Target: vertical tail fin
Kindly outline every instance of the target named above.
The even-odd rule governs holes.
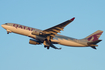
[[[98,40],[101,35],[103,32],[104,31],[99,30],[95,32],[85,38],[86,39],[91,42],[94,41]]]
[[[96,46],[98,46],[97,43],[98,43],[103,40],[99,40],[100,37],[103,32],[104,31],[98,30],[95,32],[83,39],[80,39],[87,42],[87,45],[94,49],[96,49]]]

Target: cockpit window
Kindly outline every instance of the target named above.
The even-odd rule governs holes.
[[[5,23],[6,25],[8,24],[6,23]]]

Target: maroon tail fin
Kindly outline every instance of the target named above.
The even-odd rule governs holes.
[[[104,31],[99,30],[90,35],[85,38],[86,39],[89,41],[94,41],[98,40],[101,35],[103,32]]]

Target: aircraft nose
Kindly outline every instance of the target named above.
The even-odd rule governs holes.
[[[5,29],[6,28],[5,24],[0,25]]]
[[[4,27],[3,23],[1,26],[4,28]]]

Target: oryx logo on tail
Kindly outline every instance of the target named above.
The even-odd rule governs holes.
[[[99,30],[95,32],[87,37],[86,37],[88,41],[94,41],[98,40],[101,35],[101,34],[104,32]]]

